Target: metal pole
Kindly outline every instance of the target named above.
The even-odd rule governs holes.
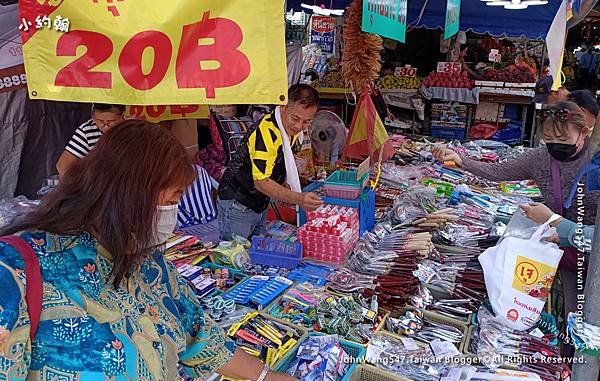
[[[597,215],[592,248],[592,252],[585,257],[588,262],[587,278],[584,291],[584,300],[581,301],[584,303],[584,321],[589,324],[600,326],[600,226],[600,206]],[[584,355],[584,364],[576,363],[573,367],[573,375],[572,380],[577,381],[598,380],[600,372],[600,358]],[[578,357],[582,355],[579,351],[574,355]],[[580,300],[578,294],[578,301]]]

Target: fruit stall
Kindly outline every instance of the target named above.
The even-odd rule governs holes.
[[[362,13],[349,1],[335,3],[347,5],[343,18],[338,18],[336,41],[340,44],[335,59],[327,58],[313,48],[306,49],[308,65],[319,73],[310,83],[318,89],[326,108],[338,114],[345,123],[349,124],[356,97],[361,91],[355,83],[372,82],[387,104],[391,115],[384,122],[389,131],[428,134],[441,137],[468,139],[488,138],[511,144],[521,144],[527,142],[526,131],[534,129],[534,109],[531,104],[536,80],[544,71],[543,62],[547,29],[556,12],[556,5],[523,11],[510,20],[500,17],[503,11],[478,3],[460,13],[461,30],[466,30],[447,40],[442,37],[444,1],[438,0],[416,0],[408,5],[407,22],[411,22],[411,30],[420,30],[434,37],[428,38],[420,34],[417,38],[414,31],[408,34],[404,44],[362,31]],[[410,46],[416,47],[411,51],[405,50]],[[415,52],[426,52],[418,56]]]

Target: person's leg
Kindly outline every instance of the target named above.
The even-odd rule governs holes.
[[[257,224],[261,221],[262,215],[255,212],[249,208],[234,200],[219,200],[219,213],[221,234],[221,238],[225,240],[231,240],[235,234],[245,238],[249,238],[254,230]],[[221,218],[221,210],[222,208],[225,212]]]
[[[267,234],[267,227],[266,229],[268,213],[268,207],[260,216],[260,218],[258,222],[254,228],[252,235],[257,235],[266,236]]]
[[[219,227],[219,236],[222,241],[227,241],[232,239],[231,228],[229,223],[230,219],[229,216],[230,206],[233,200],[221,200],[219,197],[216,202],[217,206],[217,215]]]

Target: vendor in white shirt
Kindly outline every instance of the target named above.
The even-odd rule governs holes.
[[[301,191],[298,172],[295,163],[293,152],[300,147],[304,130],[310,126],[318,107],[319,97],[318,92],[309,85],[297,84],[288,89],[288,105],[277,107],[273,113],[266,116],[248,131],[229,164],[223,176],[219,187],[218,214],[221,240],[231,240],[234,234],[248,239],[254,235],[261,235],[266,233],[267,212],[270,199],[298,205],[308,211],[316,210],[322,203],[322,199],[313,193]]]

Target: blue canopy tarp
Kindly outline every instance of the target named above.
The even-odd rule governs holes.
[[[545,38],[556,13],[561,3],[561,0],[549,0],[547,5],[530,6],[526,9],[520,10],[510,10],[503,7],[487,6],[484,2],[477,0],[462,0],[461,4],[460,25],[460,31],[470,31],[481,34],[488,34],[498,37],[502,36],[515,37],[525,36],[530,39],[541,39]],[[447,0],[408,0],[408,24],[417,27],[423,27],[431,29],[443,29],[445,21],[445,15]],[[331,0],[287,0],[287,9],[302,10],[299,4],[303,3],[319,5],[323,4],[327,7],[331,7]],[[333,9],[343,9],[352,2],[348,0],[333,0]],[[419,18],[424,5],[423,16]]]

